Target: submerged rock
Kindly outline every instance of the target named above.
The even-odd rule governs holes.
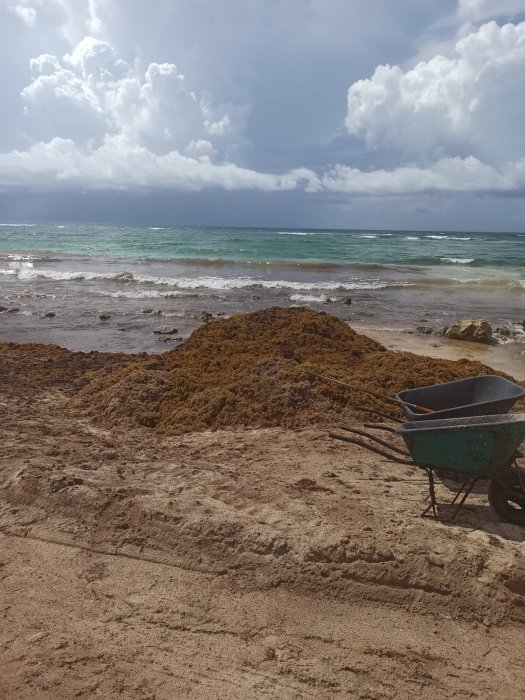
[[[485,320],[462,320],[444,329],[443,333],[447,338],[456,339],[467,341],[479,342],[491,345],[494,341],[490,324]]]
[[[153,333],[163,335],[170,335],[178,333],[178,329],[170,326],[163,325],[159,326],[158,326],[153,329]]]

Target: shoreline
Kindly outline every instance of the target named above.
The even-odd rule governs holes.
[[[496,370],[510,375],[520,381],[525,380],[525,343],[515,342],[493,345],[488,345],[476,342],[454,340],[434,334],[426,334],[420,333],[415,330],[403,330],[379,329],[355,323],[352,328],[361,334],[365,335],[382,344],[389,350],[400,352],[410,352],[418,355],[447,360],[453,360],[466,359],[480,362]]]
[[[59,320],[47,319],[40,329],[24,327],[24,323],[0,329],[0,342],[10,342],[24,344],[33,343],[58,346],[74,352],[103,352],[133,354],[145,352],[154,355],[166,352],[183,344],[195,330],[205,324],[203,320],[174,318],[152,314],[137,320],[132,319],[116,325],[101,322],[96,326],[87,325],[83,328],[72,328]],[[453,361],[463,359],[481,362],[497,371],[506,373],[520,381],[525,381],[525,343],[516,341],[491,345],[467,341],[453,340],[437,334],[426,334],[410,329],[386,329],[345,320],[351,329],[382,344],[389,350],[412,353],[416,355]],[[152,328],[174,322],[179,331],[172,335],[154,335]],[[0,318],[12,321],[23,320],[27,317],[3,313]],[[112,339],[116,332],[120,333],[118,347]],[[226,316],[215,316],[215,321]]]

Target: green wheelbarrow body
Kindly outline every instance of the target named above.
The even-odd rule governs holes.
[[[414,462],[423,467],[448,471],[484,478],[491,478],[504,470],[512,461],[518,449],[525,438],[525,414],[512,414],[508,415],[497,415],[466,417],[404,423],[395,430],[402,437]]]

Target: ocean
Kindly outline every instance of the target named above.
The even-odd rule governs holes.
[[[525,233],[510,233],[235,228],[136,226],[65,223],[19,223],[0,223],[0,325],[1,340],[55,342],[75,350],[162,351],[186,337],[205,318],[252,311],[269,306],[304,306],[332,313],[357,326],[390,329],[441,328],[461,318],[485,318],[495,327],[502,327],[501,342],[525,342]],[[161,335],[152,332],[159,324],[177,327],[177,334]]]

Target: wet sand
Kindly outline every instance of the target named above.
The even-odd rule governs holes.
[[[448,360],[457,360],[463,358],[483,363],[500,372],[506,373],[521,381],[525,379],[525,343],[511,342],[504,344],[490,345],[474,342],[452,340],[442,336],[403,330],[384,330],[352,323],[353,328],[380,343],[390,350],[411,352],[420,355]]]

